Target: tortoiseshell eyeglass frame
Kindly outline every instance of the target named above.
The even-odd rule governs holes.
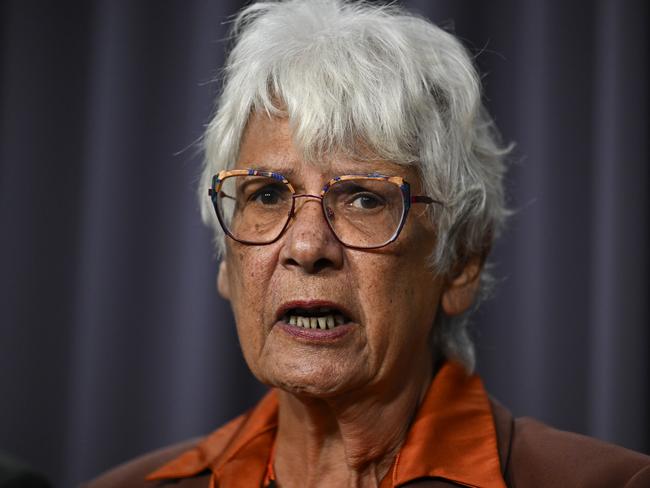
[[[341,244],[348,248],[365,250],[382,248],[395,241],[398,237],[406,221],[411,205],[415,203],[445,205],[441,202],[425,195],[412,196],[409,183],[399,176],[389,176],[377,173],[365,174],[353,174],[337,176],[329,180],[323,187],[319,195],[305,194],[297,194],[293,186],[286,177],[279,173],[275,172],[253,169],[235,169],[231,170],[223,170],[212,177],[212,185],[208,192],[212,202],[219,222],[226,235],[237,242],[248,245],[265,245],[274,243],[283,235],[295,213],[296,198],[310,198],[320,200],[325,219],[332,233]],[[378,245],[370,246],[357,246],[348,244],[340,239],[329,220],[323,199],[328,190],[339,182],[349,180],[358,180],[361,179],[387,181],[399,187],[402,195],[404,205],[400,222],[394,234],[386,241]],[[236,176],[258,176],[267,177],[286,184],[292,195],[292,204],[285,224],[274,239],[262,242],[256,242],[239,239],[232,234],[226,225],[218,209],[217,199],[224,180]]]

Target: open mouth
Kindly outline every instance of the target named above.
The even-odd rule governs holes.
[[[349,318],[344,315],[340,310],[328,307],[321,307],[308,309],[302,308],[291,308],[284,313],[281,320],[290,325],[307,329],[315,329],[326,330],[333,329],[338,326],[349,322]]]

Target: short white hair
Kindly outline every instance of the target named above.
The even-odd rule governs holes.
[[[384,6],[340,0],[289,0],[255,3],[242,10],[233,22],[232,35],[233,45],[223,70],[223,90],[217,101],[217,109],[204,134],[205,159],[199,187],[202,219],[214,229],[217,252],[222,257],[225,250],[224,236],[207,193],[213,175],[236,164],[245,126],[254,111],[289,119],[295,143],[310,161],[337,150],[357,157],[361,146],[379,158],[417,167],[427,195],[444,202],[444,208],[431,214],[438,232],[430,263],[439,274],[450,275],[472,256],[485,257],[507,216],[503,192],[504,158],[510,148],[502,146],[498,133],[481,100],[481,83],[470,54],[454,36],[426,20],[393,5]],[[474,346],[468,333],[467,315],[448,317],[441,310],[434,325],[433,340],[440,355],[458,360],[472,371],[475,361]]]

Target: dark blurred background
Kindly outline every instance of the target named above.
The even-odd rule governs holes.
[[[228,18],[245,3],[240,1],[0,1],[0,450],[22,458],[48,475],[59,486],[71,486],[139,453],[212,430],[254,403],[263,390],[249,374],[240,353],[228,304],[217,297],[211,235],[200,223],[194,191],[201,159],[193,145],[209,118],[219,85],[211,82],[222,63]],[[494,297],[475,317],[479,370],[492,393],[519,415],[532,415],[557,426],[606,439],[637,450],[650,452],[650,335],[648,331],[649,245],[648,96],[648,4],[644,1],[423,1],[402,3],[455,31],[475,55],[484,75],[485,99],[506,140],[517,143],[507,184],[512,208],[518,210],[492,257],[500,282]]]

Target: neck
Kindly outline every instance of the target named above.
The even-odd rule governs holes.
[[[417,374],[392,383],[395,387],[391,389],[381,385],[332,398],[320,399],[300,397],[284,391],[279,391],[279,425],[276,443],[275,470],[279,485],[286,488],[301,486],[334,486],[365,487],[378,486],[392,465],[395,457],[403,443],[411,423],[432,379],[433,369],[430,363]]]

